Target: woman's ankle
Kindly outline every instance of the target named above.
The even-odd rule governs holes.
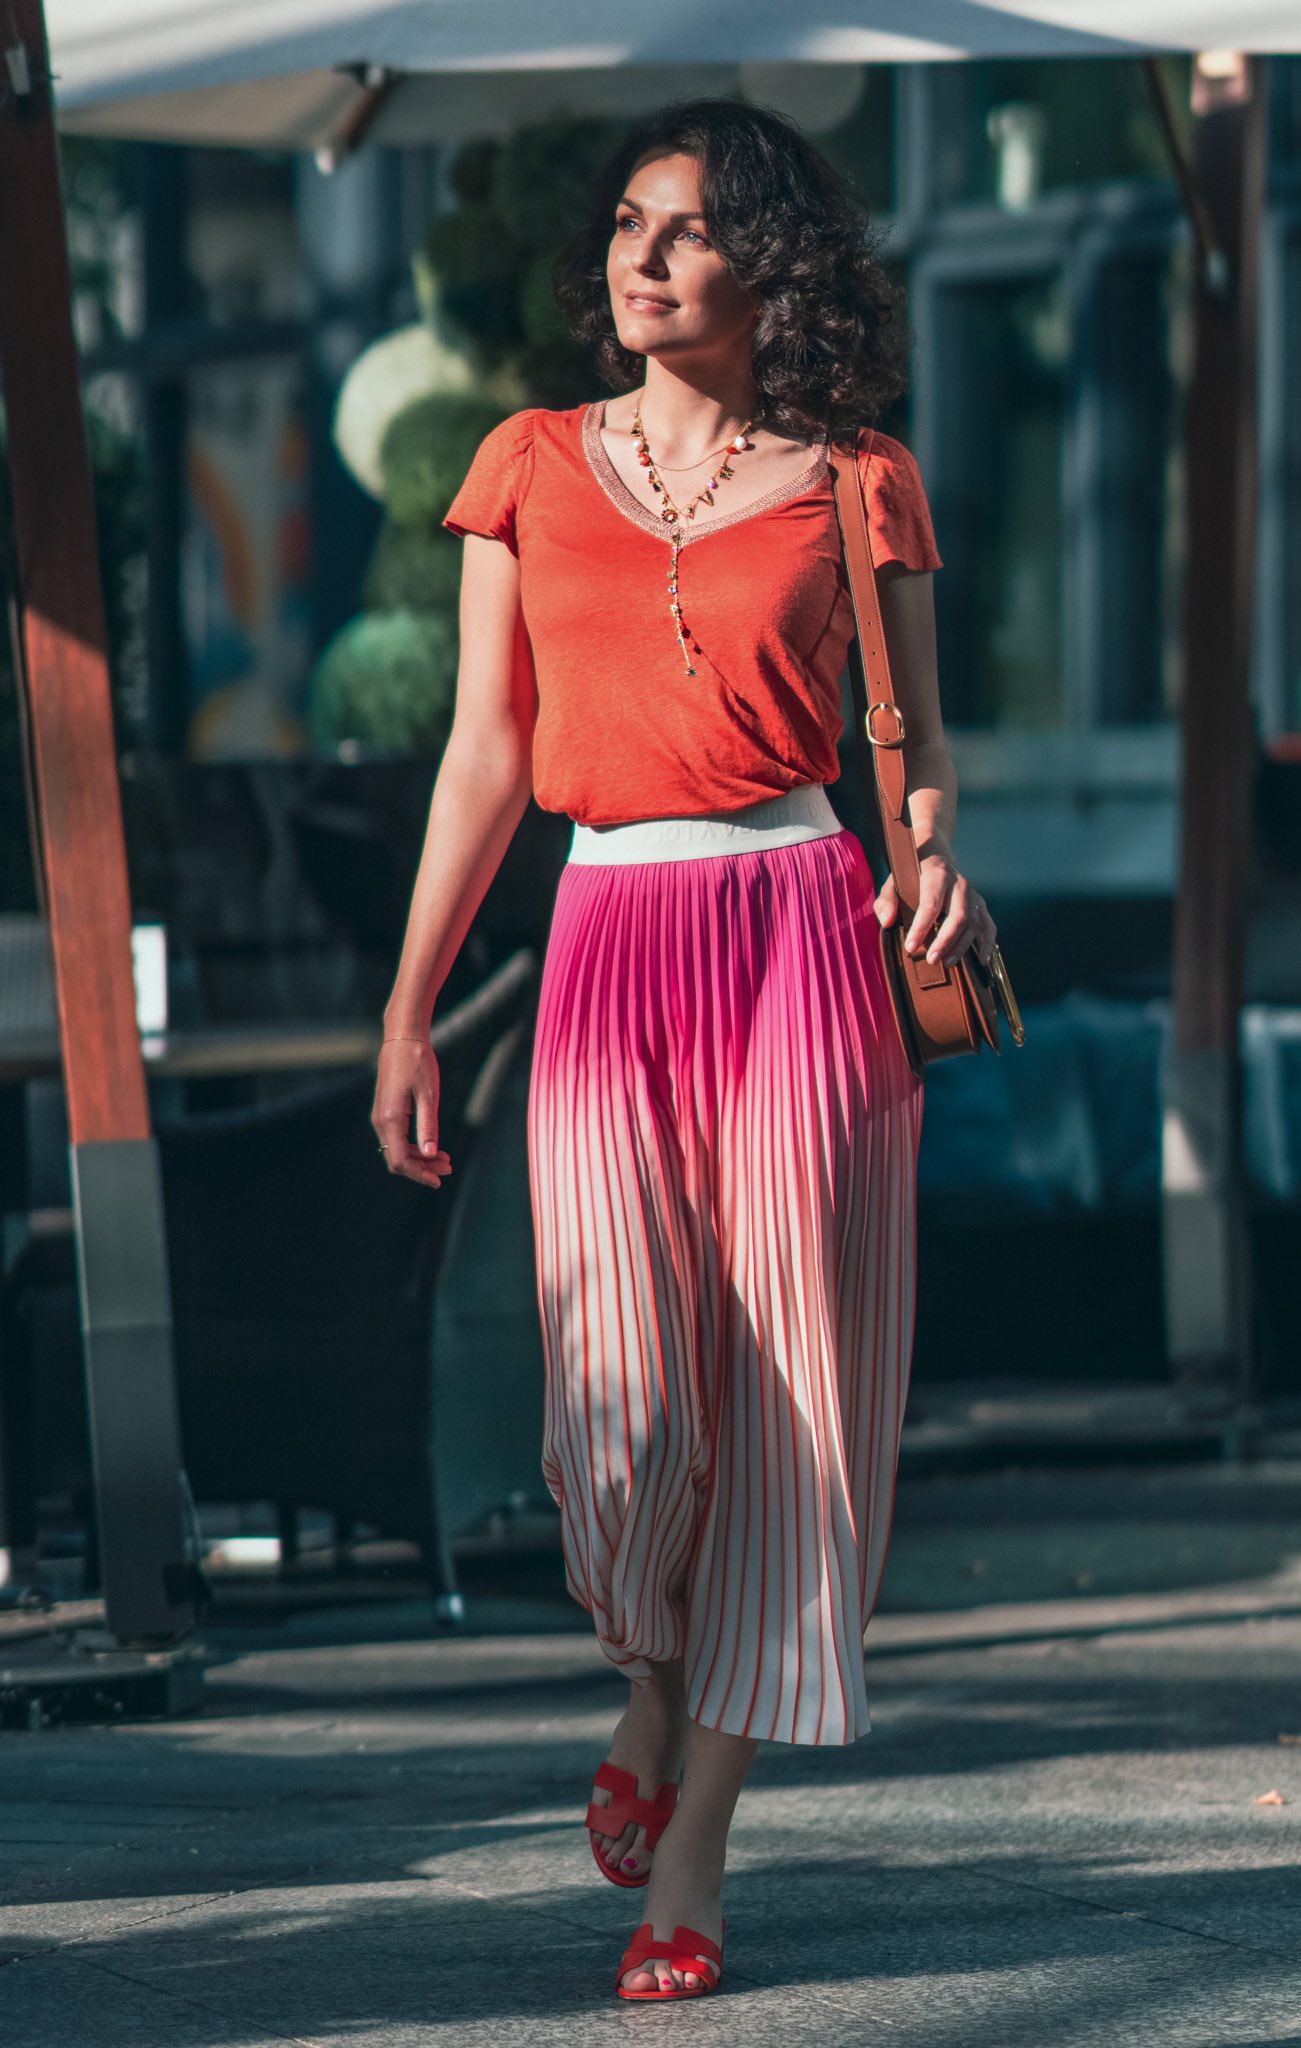
[[[645,1690],[634,1689],[611,1743],[611,1753],[615,1761],[626,1767],[634,1767],[641,1778],[652,1778],[657,1782],[678,1777],[684,1759],[687,1726],[685,1712],[677,1712],[672,1704]]]
[[[725,1822],[694,1820],[689,1812],[684,1815],[680,1799],[673,1817],[661,1838],[659,1852],[666,1868],[675,1868],[699,1878],[715,1890],[722,1887],[730,1828]]]

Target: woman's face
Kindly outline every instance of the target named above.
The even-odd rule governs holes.
[[[759,309],[739,285],[710,240],[702,208],[699,165],[682,153],[644,157],[634,168],[619,203],[607,260],[607,282],[619,342],[634,354],[667,358],[725,357],[742,348],[747,353]]]

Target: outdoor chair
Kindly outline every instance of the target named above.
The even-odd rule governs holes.
[[[436,1191],[387,1174],[370,1123],[373,1064],[236,1109],[163,1117],[157,1131],[168,1241],[177,1386],[186,1474],[195,1500],[221,1504],[273,1503],[278,1512],[285,1558],[293,1559],[299,1510],[312,1507],[330,1513],[340,1536],[362,1523],[419,1545],[441,1618],[457,1618],[459,1605],[450,1548],[440,1517],[431,1451],[431,1331],[448,1242],[481,1136],[491,1126],[502,1082],[530,1042],[538,955],[521,947],[434,1026],[442,1083],[440,1135],[455,1169]],[[98,1583],[61,1097],[55,1085],[27,1091],[30,1225],[7,1263],[0,1292],[0,1375],[6,1540],[31,1550],[39,1497],[62,1493],[86,1526],[86,1588]],[[63,1221],[56,1231],[37,1228],[44,1216]]]
[[[375,1076],[371,1067],[251,1108],[185,1117],[159,1129],[184,1462],[196,1502],[276,1502],[292,1557],[296,1509],[327,1510],[344,1529],[359,1522],[419,1545],[442,1619],[459,1614],[454,1567],[440,1516],[431,1458],[430,1311],[461,1190],[514,1048],[527,1037],[536,958],[522,949],[435,1027],[442,1083],[439,1135],[454,1168],[437,1191],[388,1175],[369,1121]]]
[[[527,1120],[532,1044],[531,1033],[516,1045],[502,1079],[494,1115],[478,1141],[450,1224],[443,1283],[433,1303],[431,1347],[434,1471],[443,1528],[451,1544],[498,1527],[506,1535],[517,1511],[555,1512],[541,1475],[544,1371],[527,1158]]]

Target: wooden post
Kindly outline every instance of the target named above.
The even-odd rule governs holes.
[[[192,1573],[185,1561],[182,1491],[160,1182],[135,1012],[129,897],[89,460],[81,405],[66,236],[41,0],[7,0],[0,23],[7,92],[0,110],[0,374],[6,410],[21,619],[19,686],[26,692],[66,1094],[83,1337],[108,1627],[124,1642],[172,1642],[190,1630],[194,1617]]]
[[[1197,245],[1193,367],[1187,419],[1187,552],[1183,626],[1181,846],[1175,918],[1172,1017],[1164,1058],[1162,1167],[1165,1302],[1170,1363],[1184,1389],[1241,1418],[1253,1391],[1251,1288],[1242,1149],[1240,1029],[1255,738],[1249,690],[1257,485],[1257,391],[1258,255],[1265,170],[1266,69],[1259,58],[1218,51],[1199,56],[1194,69],[1192,178],[1185,183]]]

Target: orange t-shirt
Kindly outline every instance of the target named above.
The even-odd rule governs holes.
[[[538,805],[591,825],[737,809],[806,783],[830,783],[839,775],[840,684],[853,629],[830,476],[821,454],[802,473],[731,516],[724,514],[697,529],[685,522],[678,591],[695,677],[689,675],[676,637],[667,586],[671,549],[659,514],[643,506],[619,477],[600,437],[601,401],[567,410],[526,409],[486,435],[444,522],[451,531],[497,537],[519,558],[522,612],[532,647],[538,694],[532,784]],[[941,567],[918,465],[903,443],[877,432],[862,467],[875,562],[897,559],[916,571]]]

